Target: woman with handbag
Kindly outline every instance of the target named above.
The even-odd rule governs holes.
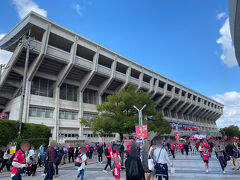
[[[152,149],[153,149],[151,145],[150,146],[150,142],[146,141],[143,147],[142,154],[142,163],[145,175],[145,179],[148,179],[149,173],[150,175],[150,180],[153,180],[154,176],[154,164],[152,156]]]
[[[169,179],[168,172],[168,166],[169,164],[172,168],[173,166],[174,165],[170,162],[167,151],[166,150],[162,145],[161,141],[160,141],[155,145],[158,147],[154,150],[153,157],[155,164],[156,175],[158,178],[158,180],[162,180],[162,177],[166,179],[167,180]]]

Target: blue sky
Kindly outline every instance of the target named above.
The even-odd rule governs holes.
[[[152,0],[148,1],[142,0],[93,0],[89,1],[85,0],[64,0],[60,1],[54,0],[6,0],[1,2],[0,11],[1,20],[0,31],[0,37],[11,30],[30,9],[35,10],[50,19],[86,37],[163,75],[205,95],[214,98],[228,106],[233,104],[236,112],[240,106],[240,95],[239,91],[240,87],[239,79],[240,75],[240,68],[237,66],[233,55],[228,56],[233,49],[229,43],[228,24],[228,0]],[[240,121],[235,112],[233,122]],[[232,118],[228,116],[222,121],[226,122],[226,119]],[[219,44],[217,40],[222,37]],[[222,27],[222,34],[219,32]],[[219,58],[223,54],[224,58]]]

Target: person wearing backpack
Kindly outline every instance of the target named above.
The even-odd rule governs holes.
[[[105,148],[104,152],[107,159],[107,163],[103,171],[104,172],[108,172],[106,170],[109,164],[110,168],[111,169],[112,169],[111,162],[111,155],[112,149],[110,144]]]
[[[226,147],[226,151],[227,153],[230,157],[230,161],[232,165],[232,169],[239,170],[239,166],[238,159],[237,159],[239,156],[239,151],[237,147],[235,146],[233,142],[230,142]]]
[[[129,157],[127,158],[125,162],[126,174],[126,179],[129,180],[145,180],[144,170],[140,159],[138,155],[138,153],[137,146],[135,142],[133,142],[128,152],[129,153]]]
[[[161,142],[161,141],[157,142],[156,143],[157,148],[154,150],[153,154],[153,158],[156,165],[155,164],[156,175],[158,178],[158,180],[162,180],[162,177],[166,177],[164,178],[167,180],[169,179],[168,172],[168,166],[169,164],[172,168],[173,166],[174,165],[170,162],[168,154],[166,150],[163,146]]]

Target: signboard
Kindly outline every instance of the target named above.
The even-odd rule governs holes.
[[[131,145],[133,140],[132,139],[128,139],[124,141],[125,150],[128,151]]]
[[[8,114],[0,114],[0,119],[8,119]]]
[[[147,131],[147,125],[136,125],[135,127],[136,133],[136,137],[139,139],[146,139],[147,137],[148,132]]]
[[[179,132],[175,132],[174,135],[176,140],[180,139],[180,137],[181,137]]]

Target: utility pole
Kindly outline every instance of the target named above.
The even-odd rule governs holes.
[[[26,47],[26,52],[25,65],[24,70],[23,83],[22,87],[20,103],[19,114],[19,128],[18,133],[19,137],[21,136],[22,126],[22,120],[24,104],[25,99],[26,87],[26,83],[28,68],[29,55],[30,45],[30,34],[31,30],[29,30],[28,34],[23,40]]]

